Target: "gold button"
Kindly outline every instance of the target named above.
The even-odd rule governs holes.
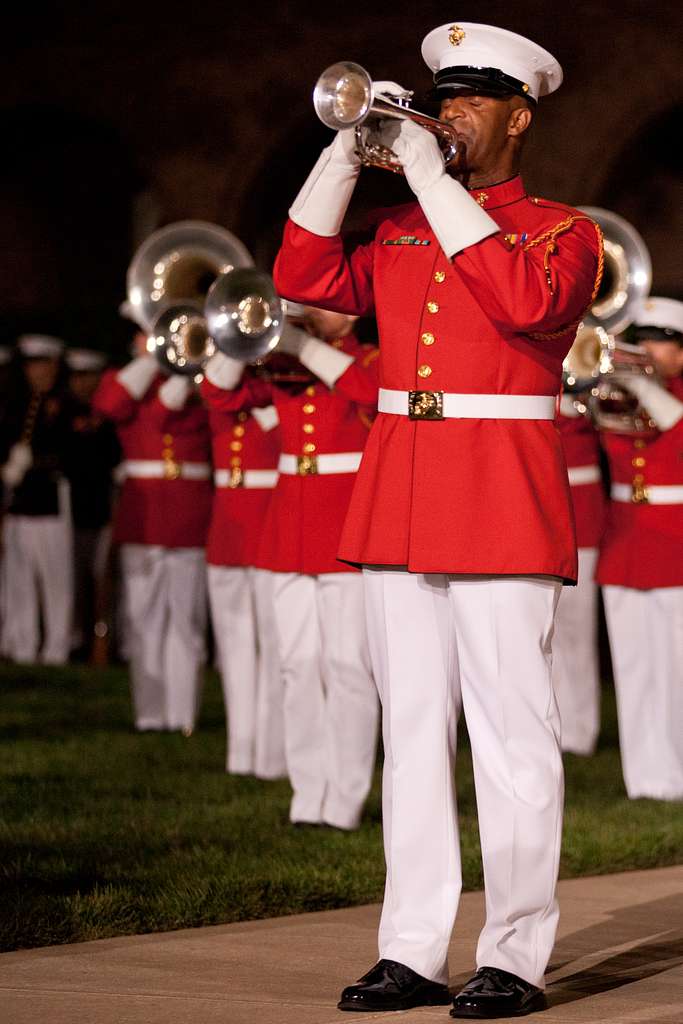
[[[162,457],[165,459],[174,458],[174,452],[172,448],[167,447],[162,450]]]
[[[432,373],[432,368],[424,363],[418,368],[417,373],[419,377],[424,378],[429,377]]]
[[[433,300],[427,301],[427,309],[429,313],[434,314],[439,311],[439,304]]]
[[[230,444],[230,450],[236,452],[242,451],[243,446],[240,441],[232,441]]]
[[[641,456],[637,456],[632,459],[632,465],[635,467],[644,467],[646,463],[645,458]]]
[[[316,406],[312,403],[307,403],[302,406],[304,414],[310,415],[316,411]]]
[[[244,411],[240,411],[237,416],[238,420],[238,421],[242,423],[246,421],[248,417],[248,414]]]
[[[313,442],[308,442],[303,445],[303,449],[302,449],[305,454],[310,454],[316,452],[316,446]]]
[[[636,484],[640,484],[644,483],[644,475],[642,474],[635,474],[633,478],[633,483]]]
[[[426,332],[421,335],[421,340],[424,345],[429,346],[433,345],[436,339],[434,335],[430,332]]]
[[[434,281],[437,283],[443,283],[445,279],[446,275],[444,271],[437,271],[434,275]]]
[[[165,446],[169,446],[172,445],[173,441],[173,436],[169,434],[164,434],[162,438],[162,441]]]
[[[303,428],[304,433],[308,434],[312,434],[315,430],[314,424],[306,423],[304,424],[302,430]]]
[[[245,428],[242,426],[235,426],[233,429],[233,433],[235,437],[240,437],[244,436],[245,432]]]
[[[237,467],[241,466],[242,462],[241,458],[238,456],[234,456],[230,458],[230,467]]]
[[[305,389],[305,394],[309,396],[314,396],[315,394],[315,388],[314,386],[310,386]]]
[[[634,440],[634,447],[638,449],[644,449],[646,446],[646,442],[642,439],[638,439]]]

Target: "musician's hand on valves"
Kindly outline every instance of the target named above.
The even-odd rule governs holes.
[[[206,379],[216,387],[226,390],[231,390],[235,388],[241,379],[245,367],[245,363],[227,356],[221,352],[216,352],[207,362],[204,372]]]
[[[305,343],[310,339],[310,335],[304,330],[286,322],[278,346],[278,351],[291,355],[298,358]]]
[[[655,380],[645,374],[616,372],[610,376],[610,381],[636,397],[660,430],[665,431],[671,429],[683,416],[683,403]]]
[[[394,151],[401,163],[408,183],[418,198],[427,189],[434,185],[446,173],[444,160],[436,136],[409,119],[385,119],[381,124],[380,141]]]

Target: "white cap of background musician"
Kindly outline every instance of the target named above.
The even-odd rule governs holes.
[[[17,341],[17,348],[21,356],[25,358],[36,358],[59,359],[63,354],[65,346],[62,340],[51,335],[35,334],[27,334],[19,337]]]
[[[683,302],[669,298],[650,296],[642,300],[637,310],[634,319],[635,336],[640,340],[647,338],[651,340],[683,340]],[[655,333],[647,333],[655,328]]]
[[[107,364],[107,359],[104,353],[95,350],[84,348],[73,348],[67,350],[65,354],[65,361],[69,369],[76,372],[99,372],[104,369]]]

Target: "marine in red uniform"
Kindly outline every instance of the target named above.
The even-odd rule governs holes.
[[[135,724],[138,730],[180,730],[189,734],[195,725],[201,672],[205,657],[206,597],[206,570],[204,552],[211,508],[212,493],[208,415],[187,380],[178,376],[164,378],[154,357],[143,353],[119,371],[106,373],[93,399],[93,408],[116,423],[123,454],[123,483],[116,512],[113,541],[120,546],[127,624],[130,634],[131,673]],[[145,335],[136,336],[144,351]]]
[[[265,570],[254,568],[258,546],[276,480],[280,445],[277,414],[272,406],[252,414],[244,410],[227,411],[216,408],[210,409],[215,487],[207,547],[209,602],[221,676],[227,719],[226,771],[268,778],[286,775],[282,718],[282,693],[272,601],[272,576]]]
[[[247,378],[232,394],[212,387],[210,373],[202,391],[212,409],[273,403],[279,417],[282,449],[278,464],[279,476],[266,517],[255,565],[272,572],[274,608],[284,689],[285,744],[288,774],[294,791],[289,818],[297,824],[324,824],[343,829],[356,829],[371,782],[376,742],[378,710],[367,647],[361,575],[336,557],[344,517],[368,433],[369,417],[378,387],[375,366],[376,349],[360,345],[352,335],[353,318],[316,310],[311,315],[316,333],[331,340],[331,346],[298,330],[287,331],[279,349],[296,356],[311,373],[308,384],[283,386]]]
[[[683,680],[681,639],[683,635],[683,350],[683,302],[653,296],[643,302],[635,322],[634,339],[649,353],[660,380],[633,374],[619,376],[619,385],[637,397],[657,429],[638,436],[602,431],[602,441],[610,465],[611,491],[607,523],[600,551],[597,579],[602,586],[616,688],[623,776],[629,797],[683,800]]]
[[[551,687],[551,634],[561,580],[576,580],[576,550],[569,489],[561,442],[553,423],[563,364],[579,319],[595,295],[601,245],[596,226],[577,210],[529,197],[517,169],[537,97],[558,87],[562,71],[552,56],[526,39],[489,25],[443,25],[427,36],[422,52],[434,73],[442,120],[452,125],[466,148],[465,187],[447,173],[435,137],[409,120],[384,124],[378,137],[397,154],[418,202],[385,212],[367,245],[346,246],[338,231],[360,169],[352,132],[340,132],[321,157],[292,207],[276,269],[276,287],[288,298],[356,314],[376,313],[380,335],[379,415],[373,426],[355,486],[340,546],[341,558],[363,565],[372,664],[383,705],[386,892],[379,939],[381,961],[341,996],[341,1010],[382,1010],[449,1001],[447,951],[461,888],[453,771],[457,704],[462,703],[472,746],[487,897],[487,917],[477,951],[478,971],[454,1001],[453,1015],[488,1017],[524,1013],[545,1005],[541,987],[558,920],[555,892],[562,816],[562,768],[557,710]]]
[[[600,680],[599,676],[597,588],[595,577],[599,543],[605,520],[605,501],[600,464],[600,448],[598,434],[591,419],[579,410],[577,400],[568,393],[562,395],[556,425],[561,437],[566,460],[574,513],[578,551],[578,580],[576,588],[563,588],[556,615],[553,639],[553,684],[560,714],[562,749],[579,755],[588,755],[594,752],[600,725]]]

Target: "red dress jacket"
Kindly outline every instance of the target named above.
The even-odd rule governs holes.
[[[313,458],[333,453],[362,453],[366,444],[377,395],[377,348],[359,345],[352,335],[333,343],[335,347],[357,358],[336,382],[332,390],[317,379],[298,394],[267,382],[246,379],[236,391],[222,391],[204,380],[201,391],[211,410],[274,404],[279,416],[282,453],[294,456]],[[257,567],[278,572],[316,574],[356,571],[337,559],[340,536],[356,476],[354,472],[296,475],[280,474],[269,506],[255,563]]]
[[[206,555],[208,564],[220,566],[254,566],[259,543],[263,533],[264,522],[273,491],[274,482],[264,477],[259,486],[252,487],[250,478],[254,471],[269,471],[276,475],[280,444],[278,425],[267,431],[246,411],[231,412],[212,407],[209,413],[216,479]]]
[[[600,241],[596,226],[576,210],[527,197],[519,176],[473,195],[501,227],[499,232],[447,260],[417,202],[385,211],[371,242],[348,250],[342,237],[319,237],[289,221],[275,268],[276,287],[287,298],[349,313],[377,315],[380,338],[380,386],[405,391],[428,388],[445,392],[552,396],[559,394],[563,359],[573,340],[577,321],[592,300],[598,273]],[[417,572],[514,574],[541,573],[576,579],[576,548],[567,473],[560,439],[552,421],[455,419],[412,421],[406,416],[379,413],[372,429],[342,535],[340,557],[355,563],[400,565]]]
[[[588,416],[579,414],[565,415],[560,412],[555,421],[560,435],[567,465],[575,520],[577,544],[578,548],[597,548],[604,528],[606,512],[606,502],[604,486],[600,476],[600,445],[598,433]],[[588,476],[597,476],[595,480],[584,481],[580,478],[585,471]]]
[[[604,585],[616,585],[639,589],[683,586],[683,504],[658,504],[621,502],[611,500],[597,568],[597,581]],[[683,485],[683,419],[671,429],[649,438],[603,432],[601,440],[609,462],[611,481],[632,486]],[[669,389],[678,399],[683,400],[683,382],[680,378],[670,383]]]
[[[178,412],[171,411],[157,398],[159,389],[166,378],[158,374],[141,400],[134,399],[119,380],[116,370],[105,373],[93,399],[93,408],[116,424],[125,472],[125,462],[141,460],[164,463],[170,478],[183,462],[210,465],[211,456],[208,413],[195,396]],[[114,542],[153,545],[171,548],[205,547],[213,494],[210,472],[205,480],[160,478],[141,478],[125,474],[115,513],[113,535]]]

